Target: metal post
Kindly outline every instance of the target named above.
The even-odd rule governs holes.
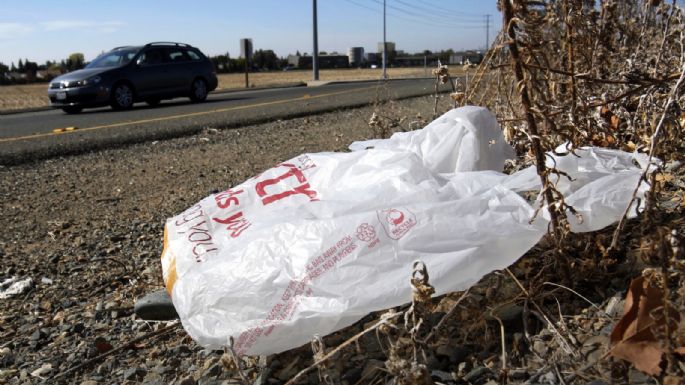
[[[312,58],[313,78],[314,82],[319,80],[318,50],[317,14],[317,0],[313,0],[313,51]]]
[[[486,42],[485,51],[487,52],[489,49],[489,28],[490,14],[487,14],[486,17]]]
[[[244,56],[245,63],[245,88],[249,88],[249,78],[248,74],[249,70],[249,55],[250,57],[248,50],[249,46],[248,39],[244,39],[244,49],[245,57]]]
[[[387,55],[386,31],[386,0],[384,0],[383,3],[383,40],[382,63],[382,67],[383,71],[382,75],[382,79],[387,79],[386,67]]]

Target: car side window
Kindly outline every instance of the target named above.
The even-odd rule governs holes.
[[[183,50],[179,48],[169,48],[167,52],[170,62],[184,62],[189,60],[187,56]]]
[[[201,59],[201,58],[197,53],[192,50],[188,50],[187,52],[186,50],[187,55],[189,56],[192,61],[200,61]]]
[[[158,48],[153,48],[142,53],[138,58],[137,63],[141,65],[153,65],[160,64],[164,62],[164,53],[162,49]]]

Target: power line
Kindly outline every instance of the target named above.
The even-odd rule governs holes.
[[[476,20],[457,20],[447,17],[440,15],[428,15],[432,19],[438,18],[443,20],[438,21],[441,23],[448,23],[459,22],[460,24],[467,23],[472,23]],[[392,5],[388,5],[388,7],[404,14],[414,17],[425,19],[427,16]],[[374,2],[383,4],[378,0],[373,0]],[[435,19],[430,21],[433,23],[436,23]],[[478,23],[481,24],[482,22]]]
[[[440,28],[445,28],[454,30],[473,29],[482,29],[482,25],[468,25],[466,26],[460,23],[443,23],[429,22],[422,20],[418,20],[405,17],[398,15],[393,13],[387,12],[387,16],[397,19],[423,25]],[[356,6],[379,13],[382,13],[382,10],[366,6],[357,2],[353,0],[343,0]],[[379,0],[373,0],[377,2]]]
[[[456,15],[465,16],[480,16],[482,15],[460,11],[444,8],[436,5],[422,0],[413,0],[418,2],[436,9],[444,12],[451,13]]]
[[[477,21],[483,15],[479,15],[476,17],[467,16],[463,15],[459,16],[454,16],[446,15],[444,11],[437,10],[435,9],[431,9],[411,4],[401,0],[395,0],[396,2],[405,6],[409,8],[417,11],[434,18],[437,17],[446,19],[450,21]]]

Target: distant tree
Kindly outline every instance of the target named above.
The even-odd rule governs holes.
[[[74,53],[70,54],[66,61],[66,68],[68,71],[72,71],[80,69],[84,67],[85,60],[84,59],[84,55],[81,53]]]
[[[230,58],[226,55],[220,55],[216,56],[210,57],[210,59],[214,65],[218,72],[224,73],[229,72],[231,72],[231,63]]]
[[[302,56],[299,50],[297,50],[295,55],[298,56]]]
[[[256,51],[253,55],[253,66],[260,69],[265,69],[269,70],[280,69],[280,63],[278,58],[273,50],[260,50],[262,49]]]
[[[19,59],[17,67],[17,71],[22,72],[24,71],[24,64],[22,60],[23,59]]]
[[[15,62],[11,62],[11,66],[10,71],[13,72],[17,71],[17,69],[14,63]]]
[[[37,63],[29,61],[27,58],[24,63],[24,74],[26,74],[26,77],[29,82],[35,81],[38,68],[38,67]]]
[[[6,65],[0,62],[0,84],[9,84],[9,79],[4,75],[11,70],[10,69],[7,65]]]
[[[329,54],[325,51],[321,51],[320,50],[319,55],[324,56],[322,55],[327,55]]]

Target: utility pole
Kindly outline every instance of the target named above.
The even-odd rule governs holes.
[[[491,16],[490,14],[486,14],[486,42],[485,51],[487,52],[489,49],[489,32],[490,16]]]
[[[319,80],[318,50],[318,39],[317,16],[317,0],[313,0],[313,51],[312,58],[313,78],[314,82]]]
[[[383,70],[382,77],[383,80],[387,79],[386,67],[387,55],[386,31],[386,0],[384,0],[383,3],[383,43],[382,62],[382,66]]]

